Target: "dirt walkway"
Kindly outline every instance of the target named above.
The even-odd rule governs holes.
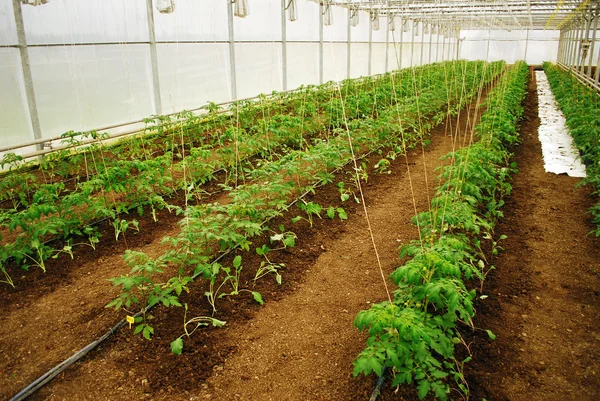
[[[478,309],[476,324],[480,327],[492,329],[498,336],[494,343],[475,339],[473,347],[475,362],[469,366],[474,399],[525,401],[600,400],[600,239],[585,235],[593,228],[589,225],[590,217],[585,212],[591,205],[588,189],[575,187],[579,179],[544,172],[540,144],[537,138],[537,97],[533,81],[530,85],[521,144],[516,152],[519,174],[515,175],[513,193],[505,208],[506,218],[497,230],[509,236],[503,245],[505,250],[495,263],[497,270],[491,275],[486,288],[490,296]]]

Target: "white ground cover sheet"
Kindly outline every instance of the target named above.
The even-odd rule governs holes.
[[[544,71],[536,71],[537,88],[538,96],[540,124],[539,131],[539,139],[541,143],[544,162],[544,167],[547,172],[558,174],[567,174],[573,177],[586,177],[585,166],[581,161],[579,153],[565,124],[565,118],[555,99]]]

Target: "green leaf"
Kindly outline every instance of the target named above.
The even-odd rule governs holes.
[[[418,396],[420,400],[424,399],[425,397],[428,393],[431,387],[430,382],[424,379],[419,381],[418,390]]]
[[[496,335],[490,330],[486,330],[486,332],[491,340],[495,340],[496,339]]]
[[[301,216],[297,216],[291,219],[293,223],[296,223],[302,219],[302,217]]]
[[[295,245],[295,236],[291,235],[288,236],[287,235],[283,241],[284,246],[287,247],[294,247]]]
[[[172,353],[177,355],[181,355],[183,348],[183,340],[181,337],[170,343]]]
[[[255,301],[259,303],[260,305],[264,305],[264,300],[263,302],[262,296],[259,292],[253,291],[252,290],[252,294],[253,296]]]
[[[335,210],[333,206],[330,206],[327,210],[327,216],[331,219],[333,219],[335,216]]]
[[[349,219],[348,218],[348,216],[346,212],[343,208],[339,207],[341,208],[337,208],[338,215],[340,219],[345,220]]]
[[[242,259],[240,255],[238,255],[234,258],[233,263],[234,268],[238,269],[241,265],[241,263]]]

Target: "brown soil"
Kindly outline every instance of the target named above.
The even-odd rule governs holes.
[[[281,223],[298,235],[297,246],[273,254],[273,262],[286,264],[281,287],[269,276],[255,283],[251,279],[262,258],[254,254],[243,254],[244,275],[240,287],[260,291],[267,303],[259,307],[248,293],[220,300],[217,317],[227,321],[226,327],[201,329],[186,340],[182,356],[171,355],[168,344],[183,332],[183,310],[158,308],[153,312],[157,333],[149,342],[124,329],[32,397],[41,400],[201,400],[363,400],[369,397],[375,379],[351,376],[352,362],[367,338],[351,325],[358,311],[386,298],[361,205],[343,203],[350,220],[317,220],[311,229],[306,222],[290,224],[296,210],[269,225],[274,228]],[[523,144],[515,151],[520,173],[514,179],[514,192],[505,209],[506,220],[496,231],[509,235],[486,285],[487,298],[477,306],[476,326],[493,330],[499,336],[494,343],[478,332],[469,334],[474,360],[468,364],[466,374],[475,400],[539,400],[600,400],[598,314],[599,263],[598,240],[585,235],[591,228],[584,210],[591,205],[586,188],[573,189],[576,179],[544,173],[537,136],[537,96],[529,94],[523,128]],[[117,294],[104,279],[125,273],[121,260],[126,244],[106,242],[100,253],[79,254],[72,263],[66,257],[46,275],[30,272],[18,281],[26,290],[0,296],[0,303],[5,306],[0,331],[0,398],[7,399],[26,384],[106,331],[121,316],[102,307]],[[442,125],[432,132],[432,144],[423,151],[416,149],[392,162],[390,175],[371,172],[363,190],[385,276],[398,265],[397,246],[418,236],[409,218],[414,215],[413,197],[418,211],[426,209],[433,189],[439,157],[452,150],[454,142]],[[127,236],[128,247],[155,255],[162,251],[161,237],[176,230],[177,217],[165,213],[156,224],[147,221],[139,234]],[[189,317],[211,314],[197,283],[185,300],[190,306]],[[335,184],[318,191],[313,201],[326,205],[341,206]],[[415,390],[403,389],[396,395],[387,387],[381,399],[417,399]],[[461,133],[469,133],[465,125],[471,113],[461,112]],[[349,175],[341,172],[334,181],[349,181]],[[371,167],[382,157],[374,154],[368,162]],[[232,254],[222,262],[231,264]]]
[[[497,269],[489,278],[485,290],[490,297],[479,305],[476,323],[479,327],[490,328],[498,337],[492,344],[481,336],[473,339],[474,363],[469,364],[469,374],[476,399],[545,401],[600,400],[600,240],[586,234],[593,229],[586,211],[592,204],[589,188],[575,187],[579,179],[544,172],[540,144],[536,134],[539,124],[535,78],[533,74],[526,103],[526,111],[522,129],[522,144],[516,150],[515,157],[519,170],[513,181],[513,193],[505,208],[505,219],[496,230],[509,236],[502,246],[506,249],[495,262]]]

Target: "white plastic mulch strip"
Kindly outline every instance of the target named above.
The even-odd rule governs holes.
[[[567,174],[573,177],[586,177],[585,166],[581,161],[578,149],[576,147],[565,123],[566,120],[555,99],[544,71],[536,71],[537,88],[538,96],[538,110],[540,119],[539,134],[539,139],[541,143],[544,162],[544,167],[547,172],[558,174]]]

